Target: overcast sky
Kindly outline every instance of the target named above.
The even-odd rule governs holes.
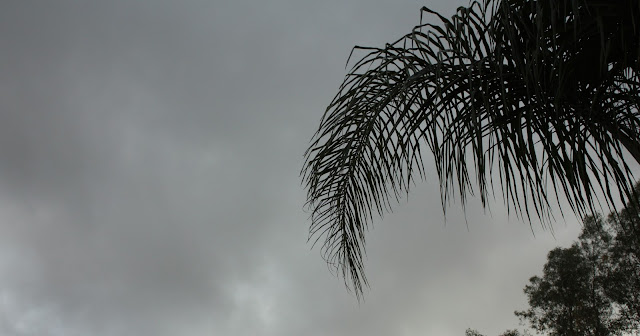
[[[568,246],[577,236],[580,222],[572,215],[555,225],[555,235],[506,215],[498,200],[487,215],[471,200],[465,219],[458,205],[452,205],[444,222],[435,172],[391,213],[378,221],[368,236],[367,273],[371,286],[361,304],[327,268],[318,250],[307,243],[308,214],[303,211],[305,196],[299,176],[304,153],[323,113],[345,75],[345,62],[353,45],[380,46],[397,39],[419,22],[419,8],[425,4],[448,15],[467,1],[372,0],[170,1],[166,0],[54,1],[2,0],[0,10],[0,336],[164,335],[385,336],[462,335],[469,326],[491,336],[519,324],[512,311],[527,307],[522,289],[531,275],[540,274],[548,251],[558,245]]]

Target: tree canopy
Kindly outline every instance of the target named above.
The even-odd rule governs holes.
[[[525,333],[521,333],[517,330],[515,329],[511,329],[513,330],[508,330],[498,336],[528,336],[531,334]],[[465,336],[484,336],[484,335],[475,330],[471,329],[467,329],[465,333]]]
[[[584,217],[582,231],[577,241],[567,248],[558,247],[549,252],[541,275],[531,277],[524,290],[528,300],[529,308],[523,311],[516,311],[515,314],[534,331],[548,336],[595,336],[635,334],[640,333],[640,241],[640,184],[638,184],[631,199],[621,211],[611,213],[606,219],[599,215]],[[520,331],[514,329],[505,331],[501,336],[531,335],[530,330]],[[465,336],[484,336],[476,330],[466,329]]]
[[[637,198],[631,200],[620,213],[614,212],[605,220],[599,216],[585,217],[583,229],[578,241],[568,248],[557,248],[549,252],[542,276],[533,276],[524,290],[528,298],[530,309],[516,313],[523,321],[527,321],[533,329],[552,336],[619,335],[625,332],[640,331],[640,253],[640,240],[638,234],[640,227],[640,204]],[[636,191],[640,191],[639,184]]]

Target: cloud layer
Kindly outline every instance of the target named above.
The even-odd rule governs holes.
[[[465,217],[454,207],[444,224],[435,177],[416,188],[408,201],[377,223],[369,238],[367,269],[373,288],[360,305],[327,270],[316,250],[306,243],[308,220],[302,209],[305,197],[298,177],[303,153],[323,111],[344,75],[344,63],[352,45],[381,45],[407,32],[419,19],[419,1],[326,1],[302,2],[279,0],[270,2],[144,1],[80,1],[63,0],[46,2],[4,1],[0,7],[0,227],[0,334],[7,335],[370,335],[460,335],[470,326],[492,334],[516,325],[511,313],[525,302],[521,290],[528,277],[539,271],[549,248],[574,238],[579,228],[573,219],[556,227],[556,239],[536,228],[537,240],[526,224],[508,218],[497,204],[492,218],[472,204]],[[430,4],[438,10],[451,11],[454,5]]]

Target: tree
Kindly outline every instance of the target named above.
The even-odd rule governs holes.
[[[541,277],[533,276],[524,290],[529,302],[529,310],[514,313],[522,319],[526,320],[535,330],[553,335],[620,335],[625,332],[637,332],[640,328],[640,258],[638,258],[640,249],[640,217],[638,196],[640,191],[640,184],[638,184],[630,200],[620,212],[612,212],[606,221],[601,216],[591,216],[584,219],[582,232],[577,242],[569,248],[556,248],[550,252]]]
[[[525,336],[529,334],[522,334],[517,330],[515,329],[511,329],[513,330],[508,330],[501,334],[500,336]]]
[[[529,310],[514,312],[520,319],[529,323],[532,328],[547,335],[621,335],[625,333],[637,334],[640,329],[640,257],[640,182],[635,187],[630,200],[620,212],[611,212],[606,221],[599,215],[589,216],[584,219],[582,231],[577,241],[568,248],[557,248],[549,252],[542,276],[533,276],[524,290],[529,302]],[[483,336],[478,331],[467,329],[465,336]],[[520,336],[517,330],[509,330],[501,336]]]
[[[483,336],[482,334],[475,330],[469,329],[468,328],[465,332],[465,336]]]
[[[421,10],[440,19],[441,25],[421,24],[403,38],[382,48],[354,48],[366,54],[353,66],[324,115],[308,150],[302,174],[307,190],[307,204],[311,212],[310,238],[321,240],[324,257],[353,287],[358,297],[367,282],[362,258],[366,231],[375,213],[382,214],[390,209],[392,199],[398,200],[425,171],[422,154],[425,145],[432,152],[439,180],[443,211],[453,196],[458,195],[464,208],[466,197],[477,192],[484,207],[498,189],[510,211],[530,221],[536,217],[545,225],[551,223],[550,205],[563,194],[573,211],[581,217],[594,210],[598,194],[615,207],[617,197],[628,200],[634,182],[625,155],[640,163],[640,25],[640,3],[636,0],[605,1],[597,0],[481,0],[460,8],[450,20],[427,8]]]
[[[616,323],[622,326],[627,331],[640,329],[640,197],[640,184],[637,184],[632,200],[618,213],[613,213],[608,217],[608,222],[615,234],[609,251],[610,269],[607,280],[604,286],[605,294],[616,303],[619,313]]]
[[[546,332],[552,336],[565,336],[608,335],[612,334],[609,321],[612,314],[611,306],[607,297],[603,294],[593,267],[585,257],[578,245],[574,244],[570,249],[556,248],[549,253],[547,263],[544,268],[544,275],[540,277],[534,276],[529,280],[530,284],[525,287],[524,292],[528,297],[530,308],[526,311],[516,312],[517,316],[529,321],[531,327],[540,332]]]
[[[529,335],[525,330],[525,334],[521,334],[518,330],[514,329],[512,330],[508,330],[498,336],[527,336]],[[467,329],[465,332],[465,336],[485,336],[483,335],[477,331],[472,329]]]

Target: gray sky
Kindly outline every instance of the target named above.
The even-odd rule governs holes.
[[[567,245],[578,236],[579,222],[572,216],[555,226],[555,237],[534,225],[535,237],[527,224],[508,217],[498,201],[487,215],[471,200],[466,218],[455,204],[444,222],[435,173],[380,222],[368,236],[367,274],[372,286],[360,304],[328,270],[317,249],[306,243],[309,220],[302,210],[305,197],[299,178],[304,152],[324,110],[343,79],[348,54],[354,45],[380,46],[397,39],[419,22],[419,8],[426,4],[447,14],[467,1],[424,3],[418,0],[234,1],[113,0],[109,1],[43,1],[5,0],[0,3],[0,292],[0,334],[21,336],[122,335],[290,335],[375,336],[462,335],[469,326],[491,336],[519,324],[512,311],[527,306],[522,289],[530,276],[540,273],[548,251],[558,245]]]

